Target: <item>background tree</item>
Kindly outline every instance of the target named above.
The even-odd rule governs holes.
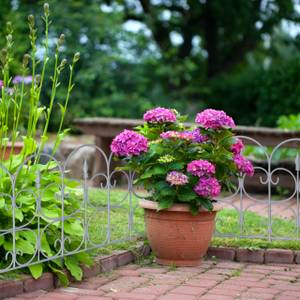
[[[66,37],[66,45],[63,50],[62,55],[69,59],[75,49],[81,52],[82,59],[77,67],[76,86],[70,104],[69,125],[74,117],[101,116],[140,117],[144,110],[156,105],[171,106],[187,113],[210,106],[224,109],[233,115],[241,124],[254,124],[275,125],[278,115],[292,112],[300,108],[298,97],[298,56],[299,40],[296,35],[290,35],[283,23],[291,22],[296,29],[299,18],[297,7],[299,0],[215,0],[211,1],[181,0],[85,0],[48,0],[52,11],[51,18],[55,20],[51,35],[53,40],[63,32]],[[8,19],[13,20],[16,39],[20,40],[29,31],[21,25],[28,14],[40,12],[43,1],[21,0],[0,0],[0,47],[3,42],[5,24]],[[14,53],[21,57],[27,50],[29,45],[23,44]],[[270,116],[269,110],[276,107],[281,109]],[[289,88],[286,87],[287,76],[295,76],[289,82]],[[42,101],[48,102],[47,88]],[[62,83],[61,92],[65,88]],[[54,117],[53,130],[56,121]]]
[[[242,61],[247,53],[255,49],[262,40],[264,35],[272,33],[273,29],[284,19],[295,22],[299,22],[299,17],[294,8],[294,0],[276,0],[272,1],[252,0],[229,0],[225,1],[219,0],[210,1],[180,0],[171,1],[165,0],[158,1],[144,0],[135,1],[120,1],[124,6],[124,18],[136,20],[145,23],[152,33],[153,38],[166,59],[171,58],[176,62],[189,58],[198,63],[205,61],[207,77],[213,76],[226,71]],[[181,42],[175,47],[171,37],[176,32]]]

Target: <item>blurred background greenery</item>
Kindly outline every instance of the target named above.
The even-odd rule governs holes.
[[[209,107],[225,110],[228,114],[232,115],[239,125],[276,126],[280,115],[297,114],[300,110],[300,1],[292,0],[49,0],[53,22],[50,36],[54,39],[62,33],[66,35],[66,43],[61,55],[70,59],[75,50],[81,52],[81,59],[77,67],[76,84],[72,97],[67,121],[69,125],[75,117],[96,116],[140,118],[145,110],[157,105],[176,108],[182,112],[194,115],[196,111]],[[15,33],[15,56],[22,57],[29,49],[29,45],[24,36],[29,33],[25,21],[28,14],[41,15],[43,1],[29,0],[0,0],[0,49],[5,43],[5,24],[9,19],[13,22]],[[300,129],[299,118],[294,116],[280,120],[279,125],[284,128]],[[54,116],[51,129],[55,130],[59,117]],[[43,97],[43,102],[49,101],[46,88]],[[59,98],[66,85],[61,84]],[[37,18],[36,22],[43,26],[41,19]],[[18,72],[17,64],[14,68],[15,76]]]

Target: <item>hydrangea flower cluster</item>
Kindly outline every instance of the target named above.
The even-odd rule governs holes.
[[[199,124],[202,127],[206,129],[220,129],[225,127],[226,128],[235,128],[236,126],[232,118],[225,113],[225,112],[221,110],[210,109],[206,109],[200,113],[199,112],[196,116],[195,122]]]
[[[114,155],[121,157],[135,156],[139,155],[144,152],[147,152],[148,148],[148,140],[143,136],[133,131],[129,130],[125,130],[122,132],[113,139],[111,146],[111,150]]]
[[[191,131],[191,132],[193,136],[193,141],[196,143],[203,143],[207,141],[208,139],[209,138],[205,135],[201,134],[200,130],[201,129],[197,128]]]
[[[193,190],[200,196],[207,198],[212,198],[216,197],[220,194],[221,190],[221,187],[218,181],[215,177],[200,177],[198,183],[194,186]]]
[[[231,150],[234,155],[233,156],[233,160],[236,166],[239,171],[248,175],[249,176],[253,176],[254,174],[254,168],[251,162],[242,155],[241,154],[241,153],[244,148],[244,146],[243,142],[239,139],[237,139],[235,143],[231,146]]]
[[[180,185],[184,185],[188,183],[188,177],[184,174],[181,172],[176,171],[172,171],[168,173],[166,177],[166,181],[170,183],[170,185],[175,185],[179,186]]]
[[[187,165],[187,171],[190,173],[195,176],[201,177],[202,176],[210,176],[214,174],[215,174],[215,167],[213,164],[206,160],[194,160]]]
[[[199,177],[199,181],[198,182],[194,187],[193,189],[199,196],[207,198],[212,198],[218,196],[221,190],[221,187],[217,179],[213,176],[215,173],[215,167],[213,164],[206,160],[194,160],[187,165],[187,171],[193,175]]]
[[[244,146],[243,142],[239,139],[237,139],[235,143],[231,146],[231,150],[234,155],[241,154],[241,152],[244,148]]]
[[[184,131],[186,132],[172,131],[168,131],[160,134],[160,137],[164,139],[178,139],[189,140],[193,140],[194,138],[193,134],[190,132]]]
[[[239,171],[248,175],[249,176],[253,176],[254,172],[254,168],[251,162],[247,159],[241,155],[239,154],[235,154],[237,155],[234,155],[233,159]]]
[[[176,122],[176,116],[174,112],[172,110],[160,107],[157,107],[157,108],[150,110],[149,110],[145,113],[143,117],[144,121],[148,122],[149,123],[162,123],[167,122],[172,123]]]

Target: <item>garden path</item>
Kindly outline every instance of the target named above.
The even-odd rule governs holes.
[[[247,300],[258,299],[269,299],[282,300],[300,299],[300,265],[295,264],[285,265],[269,265],[207,260],[199,267],[188,268],[184,267],[164,267],[152,264],[148,265],[142,264],[131,264],[100,276],[90,278],[80,283],[74,283],[71,287],[58,289],[51,291],[39,291],[25,294],[9,299],[14,300],[36,299],[47,300],[136,300],[195,300],[199,299],[208,300],[218,300],[243,299]]]
[[[284,201],[279,201],[274,204],[272,204],[271,208],[272,216],[283,218],[291,219],[291,218],[295,219],[297,210],[297,202],[295,197],[286,202]],[[268,216],[268,204],[263,203],[258,201],[254,202],[245,196],[243,199],[243,210],[248,210],[256,213],[263,216]],[[237,208],[240,208],[241,201],[239,196],[236,196],[229,202]],[[267,195],[263,195],[250,195],[258,199],[267,201]],[[227,208],[234,208],[230,205],[225,204],[224,207]]]

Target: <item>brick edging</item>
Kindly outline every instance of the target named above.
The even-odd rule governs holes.
[[[101,273],[107,272],[112,270],[118,267],[128,264],[134,261],[140,257],[148,256],[151,251],[150,247],[147,245],[143,245],[138,247],[132,251],[131,250],[117,251],[113,254],[95,258],[93,266],[89,267],[83,266],[83,279],[95,276]],[[25,275],[21,279],[17,280],[0,280],[0,299],[11,297],[21,294],[25,292],[31,292],[36,291],[42,289],[46,290],[50,290],[59,286],[60,286],[58,279],[51,273],[45,272],[39,279],[35,280],[31,276]],[[75,281],[66,270],[64,272],[66,273],[70,281]]]
[[[296,251],[285,249],[263,249],[253,250],[241,248],[225,247],[209,247],[207,254],[208,257],[215,257],[221,259],[242,262],[249,262],[262,264],[267,263],[275,263],[294,264],[292,263],[300,264],[300,251]]]
[[[208,257],[214,257],[227,260],[242,262],[249,262],[262,264],[265,263],[269,263],[300,264],[300,251],[296,251],[283,249],[264,249],[252,250],[240,248],[224,247],[209,247],[207,254]],[[87,278],[95,276],[102,273],[110,271],[116,268],[130,263],[134,261],[139,257],[149,255],[151,251],[150,247],[147,245],[143,245],[132,251],[129,250],[119,251],[113,254],[96,258],[92,267],[83,266],[83,278]],[[36,280],[31,277],[26,275],[20,280],[0,280],[0,299],[11,297],[27,292],[31,292],[42,289],[49,290],[59,286],[59,283],[56,277],[51,273],[44,273],[41,278]],[[68,276],[70,281],[75,281],[66,270]]]

